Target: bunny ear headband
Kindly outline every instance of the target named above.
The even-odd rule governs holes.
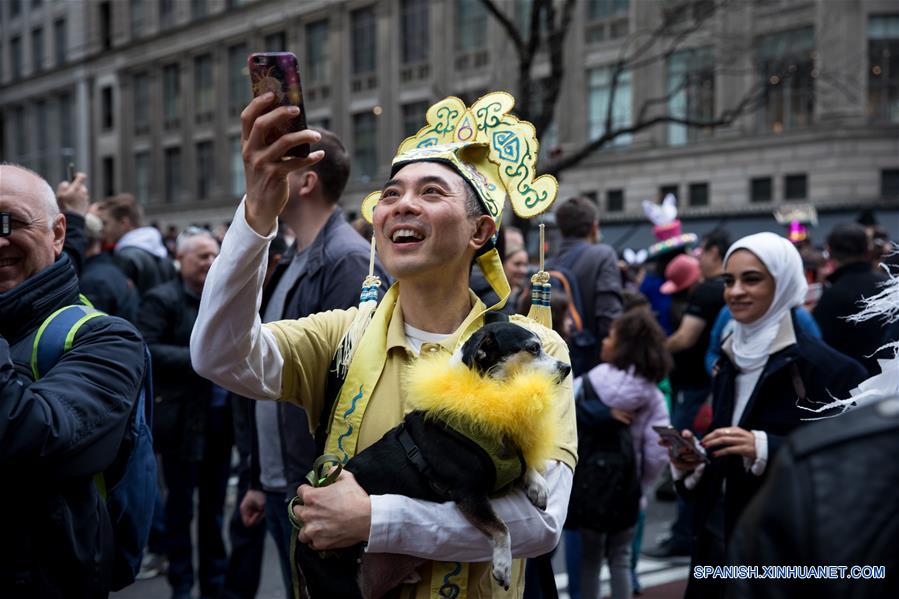
[[[661,255],[674,250],[685,248],[695,245],[698,241],[698,237],[693,233],[681,234],[681,222],[677,217],[677,201],[675,195],[668,193],[660,205],[648,200],[644,200],[642,205],[646,216],[654,224],[653,233],[658,241],[647,249],[647,254],[644,260],[651,260]]]

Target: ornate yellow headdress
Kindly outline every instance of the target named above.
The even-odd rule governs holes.
[[[510,113],[515,103],[514,97],[504,92],[493,92],[482,97],[469,107],[457,97],[448,97],[430,107],[426,114],[427,124],[415,134],[402,142],[392,162],[392,174],[411,162],[430,161],[442,163],[451,167],[471,185],[487,213],[499,227],[506,198],[510,201],[515,214],[523,218],[531,218],[547,210],[556,198],[559,183],[550,175],[536,176],[535,170],[539,147],[534,127],[529,122],[520,120]],[[486,278],[501,300],[491,308],[498,309],[504,306],[510,291],[497,250],[489,242],[477,259]],[[380,197],[380,192],[372,192],[362,202],[362,215],[371,223],[373,211]]]

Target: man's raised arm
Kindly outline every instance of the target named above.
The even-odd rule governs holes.
[[[191,359],[194,370],[202,376],[238,394],[259,399],[276,399],[280,396],[283,361],[273,334],[262,327],[259,315],[268,246],[276,231],[277,218],[286,204],[288,195],[288,174],[292,171],[315,163],[323,157],[323,151],[314,152],[307,158],[284,159],[284,154],[296,145],[318,142],[321,134],[310,130],[285,134],[270,144],[265,143],[268,132],[296,116],[296,107],[282,106],[268,112],[275,95],[268,93],[251,101],[241,114],[243,155],[247,192],[223,241],[220,254],[207,275],[198,316],[191,337]]]

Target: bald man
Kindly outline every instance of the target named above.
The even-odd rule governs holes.
[[[16,165],[0,165],[0,272],[0,476],[4,490],[0,495],[0,596],[7,598],[43,597],[78,598],[106,597],[110,591],[114,544],[109,516],[92,478],[110,467],[121,445],[131,409],[139,393],[145,367],[143,341],[132,325],[118,318],[102,315],[88,319],[76,328],[64,354],[54,362],[49,360],[37,381],[31,355],[40,326],[63,307],[80,304],[78,280],[70,258],[63,250],[66,234],[66,217],[60,212],[54,192],[37,174]]]

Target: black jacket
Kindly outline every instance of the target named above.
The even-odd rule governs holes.
[[[168,258],[160,258],[139,247],[131,246],[116,251],[114,255],[115,260],[121,270],[136,286],[138,293],[142,296],[155,287],[167,282],[179,279],[174,266]]]
[[[196,374],[191,365],[189,345],[191,332],[199,309],[200,298],[186,289],[180,277],[151,289],[142,299],[138,319],[138,326],[147,342],[152,357],[155,395],[154,441],[158,452],[198,462],[204,455],[206,422],[212,394],[212,383]]]
[[[371,245],[348,224],[340,210],[336,209],[309,247],[306,264],[302,273],[292,284],[285,300],[283,319],[296,319],[327,310],[342,309],[358,306],[362,282],[368,273]],[[283,401],[278,403],[278,415],[284,471],[289,490],[294,490],[310,470],[316,456],[315,446],[305,411],[293,404]],[[261,309],[263,314],[271,295],[293,258],[294,251],[290,251],[277,266],[265,290]],[[255,411],[249,404],[253,453],[251,463],[251,487],[259,488],[259,463],[258,444],[256,438]],[[389,284],[389,278],[377,260],[374,271],[382,280],[379,297],[383,296]]]
[[[595,335],[597,345],[592,358],[583,373],[600,363],[600,343],[608,335],[612,321],[622,312],[621,287],[621,277],[615,251],[611,246],[604,244],[591,244],[579,239],[563,239],[560,244],[558,253],[549,262],[555,266],[564,266],[571,251],[580,253],[570,269],[576,278],[581,298],[580,302],[583,309],[584,327]]]
[[[145,365],[142,338],[131,324],[116,317],[98,317],[85,322],[74,337],[72,348],[37,382],[33,382],[30,366],[33,339],[43,321],[57,309],[78,303],[78,282],[70,260],[64,253],[52,266],[0,296],[0,477],[5,483],[0,498],[0,560],[0,596],[7,598],[88,598],[108,596],[113,545],[112,531],[106,507],[96,490],[91,476],[108,468],[119,450],[131,409],[139,393]]]
[[[884,343],[884,328],[881,320],[873,319],[859,323],[847,322],[844,317],[858,313],[860,300],[874,295],[880,291],[880,284],[886,280],[886,276],[873,270],[869,262],[857,262],[841,266],[828,277],[828,283],[812,314],[821,328],[823,340],[833,348],[861,362],[871,375],[879,374],[880,370],[874,357],[869,357]]]
[[[793,330],[796,342],[770,356],[749,399],[738,424],[742,429],[765,431],[768,439],[768,461],[770,465],[787,436],[815,415],[802,407],[812,408],[830,402],[833,397],[849,397],[849,391],[867,377],[860,364],[834,350],[816,338],[807,335],[797,326],[793,315]],[[679,489],[695,499],[694,520],[694,534],[702,531],[721,493],[722,484],[726,479],[726,490],[724,494],[724,530],[726,538],[748,502],[764,482],[765,475],[755,476],[744,468],[742,456],[713,457],[695,490],[687,491],[681,483]],[[739,369],[723,352],[713,382],[713,416],[709,431],[730,426],[734,408],[735,381]]]
[[[871,565],[884,566],[887,578],[883,580],[731,580],[726,597],[733,599],[789,599],[796,597],[875,599],[899,596],[899,481],[899,398],[892,398],[801,429],[789,438],[772,467],[766,483],[747,507],[735,531],[729,552],[730,563],[743,565],[832,566]]]
[[[123,318],[132,323],[136,323],[139,299],[135,287],[121,271],[109,253],[101,253],[85,259],[80,278],[81,291],[91,302],[96,308],[109,314]]]

